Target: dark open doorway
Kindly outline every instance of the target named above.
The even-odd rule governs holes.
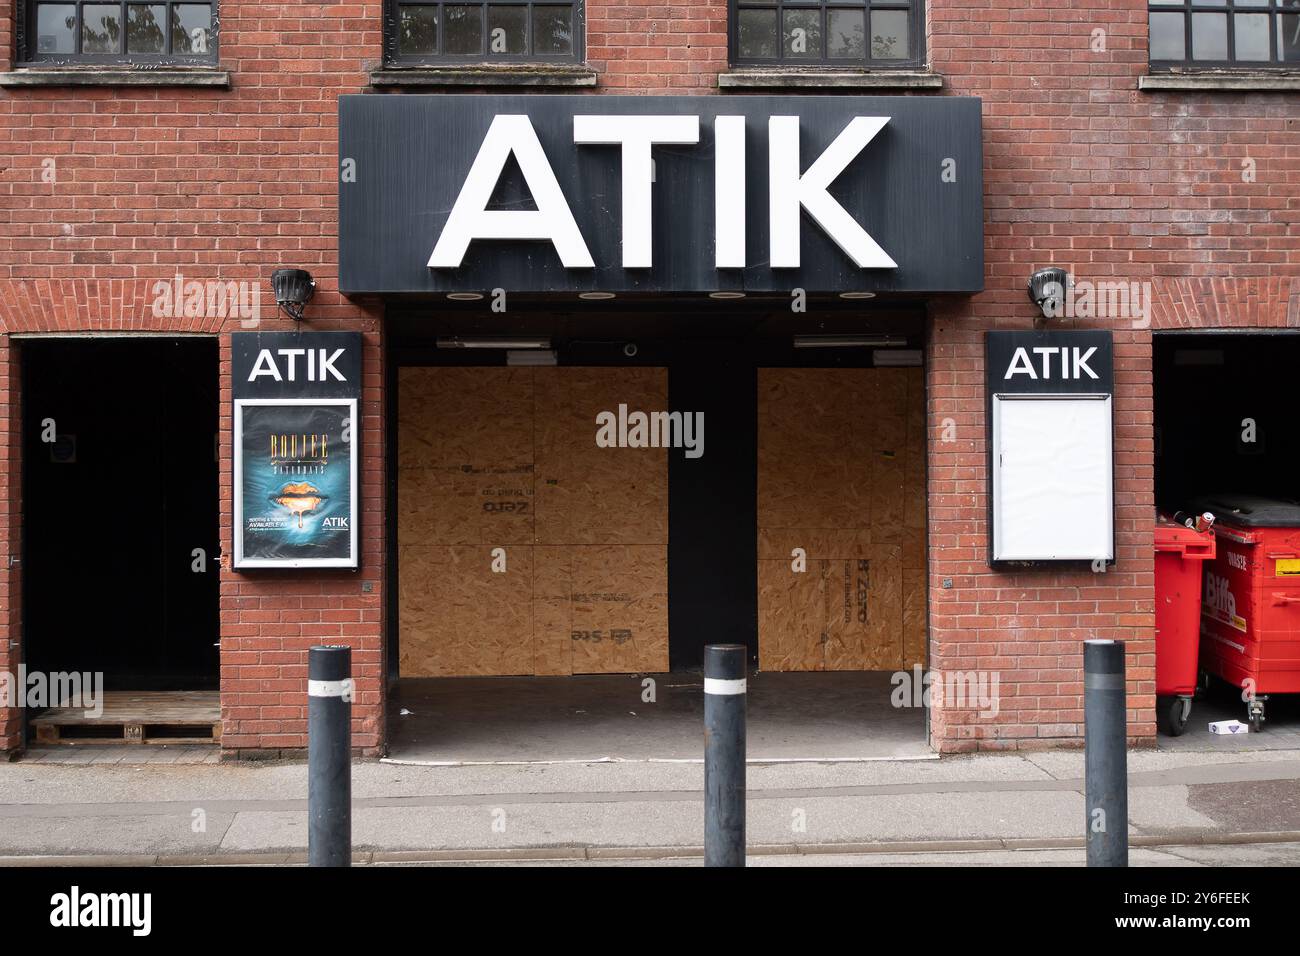
[[[23,342],[24,476],[24,645],[28,670],[102,672],[107,691],[173,691],[216,690],[219,676],[218,555],[218,344],[214,338],[124,338],[34,339]]]
[[[1300,335],[1292,331],[1235,333],[1157,333],[1153,347],[1154,419],[1156,439],[1154,480],[1157,506],[1172,511],[1192,509],[1197,498],[1208,493],[1230,491],[1254,495],[1297,498],[1295,466],[1300,439],[1300,420],[1291,412],[1291,383],[1300,353]]]
[[[1175,722],[1175,695],[1158,687],[1161,748],[1190,751],[1242,751],[1294,747],[1300,722],[1300,696],[1285,689],[1300,647],[1294,579],[1285,566],[1296,548],[1284,540],[1296,523],[1285,515],[1300,495],[1296,480],[1300,424],[1292,410],[1293,372],[1300,357],[1300,334],[1293,330],[1159,331],[1153,337],[1154,479],[1157,508],[1167,513],[1209,511],[1217,517],[1213,556],[1202,562],[1165,553],[1173,561],[1193,563],[1189,584],[1180,585],[1172,572],[1164,581],[1156,574],[1156,608],[1175,606],[1177,597],[1191,587],[1194,623],[1181,629],[1200,641],[1192,670],[1199,675],[1193,704]],[[1266,704],[1267,722],[1242,736],[1210,733],[1210,722],[1250,719],[1252,694]],[[1256,522],[1246,517],[1266,503],[1276,508],[1281,520]],[[1234,667],[1246,667],[1250,691]],[[1159,665],[1162,651],[1158,632],[1156,654]]]

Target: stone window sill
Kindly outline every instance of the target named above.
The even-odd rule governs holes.
[[[407,67],[377,69],[370,72],[370,86],[377,87],[593,87],[597,85],[596,70],[582,66],[501,65],[484,65]]]
[[[217,68],[164,67],[147,69],[124,67],[63,67],[53,68],[31,67],[0,73],[0,87],[123,86],[155,87],[172,86],[229,88],[231,84],[231,72]]]
[[[1137,90],[1147,92],[1216,92],[1291,92],[1300,91],[1300,71],[1206,71],[1184,73],[1166,72],[1145,74],[1139,77]]]
[[[781,89],[785,88],[836,89],[942,90],[944,83],[942,75],[927,71],[890,71],[753,68],[742,68],[719,74],[718,85],[721,89]]]

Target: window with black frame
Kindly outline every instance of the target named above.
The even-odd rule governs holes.
[[[509,62],[524,63],[572,63],[583,58],[583,5],[581,0],[565,3],[552,0],[500,0],[484,3],[446,2],[439,3],[386,0],[385,47],[388,64],[403,65]]]
[[[879,69],[917,67],[923,64],[924,21],[921,0],[859,0],[855,2],[808,2],[804,0],[730,0],[730,61],[736,65],[832,66]]]
[[[1186,68],[1190,67],[1252,69],[1300,69],[1300,0],[1148,0],[1150,63],[1153,68]]]
[[[145,3],[82,0],[57,2],[25,0],[20,47],[22,60],[31,63],[117,63],[159,65],[169,63],[212,63],[216,61],[216,4],[164,0]]]

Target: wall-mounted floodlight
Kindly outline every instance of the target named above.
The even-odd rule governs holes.
[[[1065,269],[1058,267],[1049,267],[1033,272],[1026,283],[1028,296],[1040,310],[1045,318],[1056,318],[1061,316],[1069,275]]]
[[[296,321],[301,321],[306,305],[314,295],[315,281],[308,271],[300,269],[278,269],[273,272],[271,282],[277,306]]]

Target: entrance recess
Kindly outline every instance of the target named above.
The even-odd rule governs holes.
[[[104,337],[25,340],[22,344],[24,440],[24,557],[23,636],[27,671],[98,673],[113,696],[100,719],[114,724],[84,735],[127,740],[169,736],[186,740],[211,738],[219,674],[218,563],[218,347],[215,338]],[[79,732],[60,723],[59,741],[76,739]],[[156,692],[192,692],[173,701]],[[149,707],[163,702],[155,720]]]
[[[699,759],[703,646],[739,642],[748,649],[751,760],[915,759],[928,757],[924,710],[911,694],[900,707],[892,678],[926,663],[924,386],[915,314],[886,318],[874,336],[828,334],[795,344],[798,319],[646,315],[524,316],[505,338],[467,318],[390,315],[392,588],[388,723],[391,759],[421,763]],[[695,424],[689,440],[637,441],[633,416],[668,414]],[[499,344],[537,343],[533,355]],[[617,441],[599,430],[612,420]]]

